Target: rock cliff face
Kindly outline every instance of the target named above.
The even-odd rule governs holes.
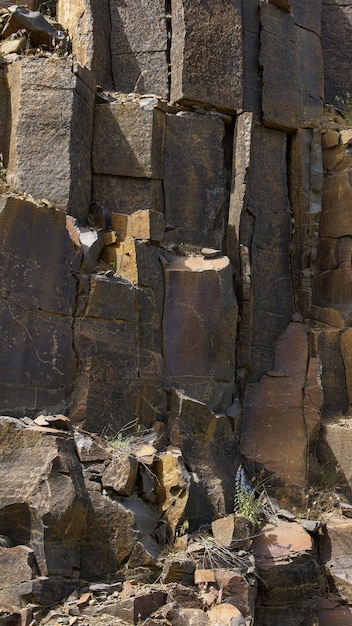
[[[79,576],[88,579],[109,575],[125,563],[150,566],[166,536],[172,537],[183,518],[195,529],[231,511],[236,470],[242,460],[251,476],[263,471],[281,493],[296,496],[322,477],[326,466],[341,470],[346,488],[352,488],[351,447],[340,453],[341,422],[348,442],[352,400],[351,175],[351,66],[352,0],[59,0],[50,3],[30,2],[25,9],[0,1],[1,36],[0,47],[0,320],[2,335],[0,365],[0,432],[5,461],[0,472],[36,477],[1,489],[0,534],[10,535],[11,510],[20,520],[13,533],[27,588],[13,596],[45,601],[46,580],[56,581],[54,597],[63,597]],[[123,472],[102,450],[85,458],[79,432],[116,438],[125,430],[159,432],[162,452],[151,463],[159,488],[136,462],[125,460]],[[75,440],[48,431],[48,424],[33,426],[34,417],[62,415],[75,426]],[[45,9],[55,19],[47,20],[32,11]],[[94,564],[94,550],[101,551],[103,565]],[[126,473],[126,484],[116,486],[114,479]],[[104,491],[116,493],[111,503]],[[65,506],[54,496],[61,492]],[[136,531],[141,541],[133,546]]]

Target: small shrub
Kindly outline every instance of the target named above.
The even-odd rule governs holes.
[[[237,514],[245,516],[252,521],[255,525],[259,525],[261,508],[260,499],[257,498],[254,490],[247,478],[242,465],[240,465],[237,470],[235,480],[234,511]]]
[[[349,92],[347,92],[345,98],[343,98],[339,96],[335,96],[335,104],[343,110],[344,116],[347,123],[351,126],[352,126],[352,94]]]

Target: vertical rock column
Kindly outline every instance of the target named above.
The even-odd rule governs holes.
[[[89,74],[78,66],[72,67],[72,61],[68,59],[50,58],[24,58],[13,63],[8,69],[8,78],[11,97],[11,126],[10,149],[8,168],[8,181],[16,190],[29,194],[38,199],[45,198],[62,210],[83,221],[89,209],[91,189],[91,145],[93,122],[93,111],[94,93],[91,85],[87,85],[85,81],[89,80]]]

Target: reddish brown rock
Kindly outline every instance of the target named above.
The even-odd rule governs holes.
[[[326,328],[318,330],[314,330],[312,334],[316,345],[316,353],[321,362],[322,366],[321,381],[323,390],[324,398],[322,414],[325,417],[333,416],[339,413],[346,413],[349,403],[347,388],[346,384],[345,367],[341,351],[341,330],[334,328]]]
[[[227,256],[214,259],[205,259],[201,257],[174,257],[169,255],[164,265],[166,288],[166,298],[164,314],[165,342],[165,350],[167,374],[170,385],[184,390],[188,396],[205,403],[212,409],[220,411],[226,409],[231,404],[234,378],[234,351],[237,316],[237,303],[233,292],[232,271]],[[215,312],[212,304],[216,301],[220,305]]]
[[[47,206],[40,206],[15,196],[3,196],[0,204],[1,242],[1,263],[0,278],[2,286],[2,296],[0,300],[0,312],[2,332],[2,352],[0,360],[1,411],[22,414],[44,409],[54,412],[64,412],[70,397],[75,374],[75,358],[72,345],[72,317],[75,312],[77,280],[74,273],[79,271],[81,253],[66,220],[71,221],[63,213]]]
[[[251,538],[254,533],[254,525],[249,519],[244,516],[231,514],[212,522],[212,531],[214,539],[221,545],[227,548],[233,547],[235,549],[249,549],[252,543]]]
[[[223,600],[228,603],[232,604],[238,608],[243,616],[246,617],[254,614],[257,589],[257,583],[249,584],[244,579],[242,575],[232,570],[227,570],[217,569],[214,571],[216,581],[218,585],[222,590]]]
[[[189,522],[191,530],[196,529],[203,523],[210,522],[214,518],[225,515],[227,510],[233,509],[233,494],[235,470],[238,464],[236,460],[238,453],[238,432],[233,432],[229,419],[224,415],[215,416],[206,405],[188,398],[173,390],[171,398],[170,442],[181,449],[185,462],[190,469],[192,478],[189,489],[189,497],[184,516]]]
[[[224,8],[221,2],[210,0],[203,1],[195,0],[172,0],[172,30],[171,63],[172,78],[170,98],[172,102],[195,102],[233,111],[242,107],[243,53],[241,11],[241,4],[236,0],[231,0],[226,5],[226,18],[224,22]]]
[[[317,446],[317,456],[319,463],[324,467],[330,469],[333,481],[338,485],[340,482],[344,484],[352,485],[352,463],[349,452],[352,439],[352,430],[350,427],[349,420],[337,419],[333,421],[323,421]]]
[[[277,343],[275,354],[275,370],[262,378],[259,384],[253,386],[247,395],[244,408],[245,421],[242,445],[242,453],[247,459],[261,464],[269,471],[277,475],[284,484],[303,487],[306,483],[306,456],[307,442],[306,427],[303,408],[303,389],[305,381],[308,355],[308,341],[307,330],[304,324],[299,322],[291,322]]]
[[[30,576],[23,578],[20,582],[30,581],[38,575],[70,579],[77,578],[80,565],[80,543],[88,507],[82,475],[72,439],[63,433],[58,437],[46,434],[37,430],[27,429],[19,422],[10,418],[1,418],[1,437],[2,459],[0,470],[2,489],[0,503],[0,524],[2,531],[11,539],[13,546],[22,545],[30,547],[33,552],[38,569],[34,568]],[[12,592],[22,595],[21,588],[16,588]],[[66,534],[69,525],[71,535]],[[8,463],[11,458],[11,472]]]

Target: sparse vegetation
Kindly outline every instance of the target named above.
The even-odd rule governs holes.
[[[241,464],[236,472],[235,483],[234,508],[235,513],[245,516],[252,521],[255,525],[259,525],[260,521],[260,512],[261,508],[259,499],[257,498],[254,490],[246,476],[243,466]]]
[[[343,98],[337,95],[335,97],[335,102],[336,106],[342,109],[346,121],[351,127],[352,125],[352,94],[349,92],[347,92],[345,98]]]

